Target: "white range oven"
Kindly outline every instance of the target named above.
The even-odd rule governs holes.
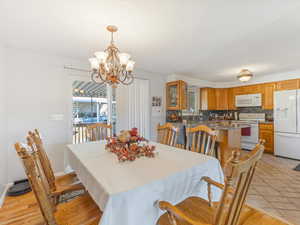
[[[258,142],[259,140],[259,121],[265,121],[265,114],[263,113],[240,113],[239,116],[239,123],[245,123],[250,125],[250,130],[248,127],[248,130],[244,132],[242,130],[241,143],[241,148],[243,149],[252,150]]]

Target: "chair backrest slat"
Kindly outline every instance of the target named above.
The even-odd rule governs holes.
[[[197,142],[196,146],[200,146],[201,144],[201,135],[197,135]],[[196,135],[196,133],[193,134]],[[197,149],[199,148],[197,147],[196,147]]]
[[[193,133],[192,138],[192,145],[191,149],[192,151],[196,151],[196,133]]]
[[[215,144],[217,137],[217,132],[208,127],[204,125],[201,125],[196,127],[190,128],[186,128],[187,143],[186,148],[188,150],[194,151],[200,153],[212,156],[214,156],[219,159],[218,156],[217,150],[215,148]]]
[[[206,154],[205,149],[205,145],[207,144],[208,145],[210,144],[205,142],[207,142],[207,133],[205,132],[201,132],[202,134],[202,145],[201,146],[200,153]]]
[[[32,150],[32,151],[36,152],[42,168],[46,177],[48,183],[50,187],[51,191],[56,191],[55,178],[55,177],[51,164],[50,159],[49,159],[45,149],[44,146],[41,136],[38,130],[36,129],[35,128],[34,132],[29,132],[29,134],[27,138],[27,143]]]
[[[211,140],[211,136],[209,134],[207,138],[207,142],[204,152],[206,153],[204,154],[211,155],[213,154],[210,152],[210,151],[212,144]]]
[[[167,123],[163,125],[158,124],[157,129],[157,142],[163,144],[169,145],[171,146],[175,146],[177,145],[177,141],[179,130],[180,129],[174,126],[170,123]]]
[[[87,126],[87,132],[89,139],[89,141],[96,141],[105,140],[107,137],[112,136],[112,125],[101,123],[96,123]]]
[[[232,159],[228,165],[229,169],[228,175],[226,180],[225,189],[222,196],[216,216],[215,223],[213,224],[220,225],[237,225],[239,221],[240,214],[246,199],[247,194],[256,168],[258,160],[261,158],[264,150],[264,141],[260,140],[260,141],[250,153],[244,159],[240,160],[240,150],[234,151]],[[229,193],[229,190],[234,190],[234,192]]]

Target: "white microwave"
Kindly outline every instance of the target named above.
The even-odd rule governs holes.
[[[261,94],[249,94],[247,95],[237,95],[235,98],[235,106],[238,107],[257,107],[262,105],[262,98]]]

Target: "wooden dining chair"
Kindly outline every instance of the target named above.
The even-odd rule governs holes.
[[[200,153],[215,157],[220,160],[220,154],[217,147],[216,148],[217,133],[216,131],[204,125],[200,125],[192,128],[186,128],[186,132],[187,140],[186,149],[191,151]]]
[[[89,141],[96,141],[105,140],[107,137],[112,136],[112,125],[108,124],[100,123],[97,123],[89,125],[88,124],[87,129],[88,137]]]
[[[54,204],[53,200],[54,195],[51,191],[45,175],[43,171],[39,166],[34,159],[36,152],[30,153],[27,148],[23,145],[16,143],[15,148],[18,154],[22,160],[26,174],[30,183],[32,189],[37,201],[42,214],[41,220],[45,220],[39,222],[35,220],[36,225],[38,224],[57,225],[98,225],[102,214],[98,207],[92,199],[87,193],[72,200],[68,202],[64,203],[58,205]]]
[[[179,128],[178,128],[174,126],[170,123],[167,123],[163,125],[158,124],[157,129],[157,142],[163,144],[171,146],[175,146],[178,147],[177,144],[177,140],[179,132]]]
[[[191,197],[176,205],[175,206],[168,202],[164,201],[160,201],[158,204],[160,209],[168,211],[159,220],[158,224],[161,225],[240,225],[283,225],[288,223],[278,218],[273,217],[248,205],[245,204],[247,193],[252,180],[257,163],[262,156],[264,149],[264,144],[262,140],[245,158],[244,156],[241,160],[239,151],[234,151],[232,159],[229,165],[230,166],[229,175],[228,175],[224,185],[217,182],[207,177],[202,177],[201,180],[207,183],[208,200],[197,197]],[[212,193],[211,186],[214,186],[223,190],[222,196],[219,202],[212,202]]]
[[[28,136],[27,137],[27,145],[30,147],[31,151],[35,152],[37,156],[36,160],[38,160],[40,165],[43,170],[50,189],[51,191],[61,195],[71,192],[80,190],[84,190],[84,186],[78,182],[77,175],[73,172],[59,176],[55,176],[52,168],[51,163],[45,150],[43,142],[40,134],[36,128],[33,133],[30,131]]]

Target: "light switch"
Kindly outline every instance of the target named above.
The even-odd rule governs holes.
[[[64,115],[62,114],[54,114],[50,115],[50,120],[55,121],[60,121],[64,120]]]

